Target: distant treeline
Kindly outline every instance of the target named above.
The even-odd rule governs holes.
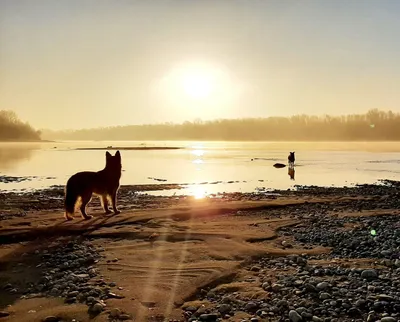
[[[181,124],[168,123],[164,124],[123,126],[58,132],[50,131],[43,131],[43,136],[48,139],[75,140],[197,140],[257,141],[377,141],[383,141],[400,140],[400,114],[389,111],[387,112],[375,109],[369,111],[365,114],[337,116],[319,116],[297,115],[289,117],[252,118],[240,119],[227,119],[208,121],[185,122]]]
[[[27,123],[21,121],[18,117],[15,112],[6,110],[0,110],[0,141],[40,141],[41,132],[36,130],[31,126]]]

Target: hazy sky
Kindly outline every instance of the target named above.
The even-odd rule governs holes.
[[[191,120],[201,118],[267,117],[273,115],[362,113],[372,108],[391,109],[400,113],[400,1],[394,0],[225,0],[141,0],[0,0],[0,109],[13,109],[22,118],[38,128],[74,128]]]

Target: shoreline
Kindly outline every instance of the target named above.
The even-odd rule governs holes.
[[[139,147],[115,147],[112,146],[108,147],[97,147],[79,148],[75,148],[75,150],[85,150],[89,151],[94,150],[122,150],[120,151],[127,150],[170,150],[185,149],[182,147],[178,147],[168,146],[164,147],[160,146],[150,147],[145,146]]]
[[[0,144],[3,143],[35,143],[55,143],[58,141],[52,140],[48,140],[44,139],[46,140],[22,140],[18,141],[10,140],[0,140]]]

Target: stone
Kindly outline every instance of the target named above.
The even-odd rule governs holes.
[[[383,317],[382,319],[381,317],[381,322],[396,322],[397,320],[395,318],[391,317]]]
[[[317,290],[320,291],[327,289],[329,287],[329,283],[325,282],[320,282],[322,283],[318,283],[316,287]]]
[[[328,293],[324,292],[320,294],[319,298],[322,300],[330,299],[331,297],[332,296]]]
[[[321,318],[317,316],[312,316],[312,321],[315,322],[322,322],[325,321]]]
[[[294,310],[290,310],[288,316],[289,316],[289,320],[292,322],[298,322],[303,321],[303,320],[300,314],[296,313],[298,312]]]
[[[258,305],[254,302],[251,301],[247,303],[245,307],[245,310],[250,311],[252,311],[258,308]]]
[[[46,322],[58,322],[61,320],[58,317],[54,316],[48,316],[41,321]]]
[[[95,303],[91,308],[91,312],[95,314],[98,314],[102,312],[103,310],[103,305],[99,303]]]
[[[112,308],[110,311],[110,316],[116,318],[118,318],[121,314],[121,310],[117,308]]]
[[[0,311],[0,318],[3,317],[7,317],[11,314],[8,312],[4,311]]]
[[[366,279],[369,280],[375,279],[379,277],[378,276],[377,272],[373,269],[365,269],[367,270],[363,270],[361,274],[361,277]]]
[[[231,312],[232,309],[230,305],[228,304],[222,304],[218,309],[218,311],[222,314],[229,314],[227,313]]]

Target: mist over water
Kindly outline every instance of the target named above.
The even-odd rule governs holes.
[[[122,150],[123,174],[121,180],[121,185],[170,183],[189,184],[186,190],[176,191],[159,191],[153,193],[165,195],[176,193],[205,194],[221,192],[250,192],[259,189],[284,189],[291,188],[295,185],[348,186],[355,184],[374,183],[381,179],[397,180],[400,176],[400,145],[396,142],[266,142],[191,142],[187,141],[171,142],[82,142],[75,142],[22,144],[0,144],[0,175],[26,178],[20,182],[0,182],[0,190],[48,188],[53,185],[64,185],[71,174],[84,170],[97,171],[103,168],[105,163],[105,150],[77,150],[77,148],[103,147],[156,146],[174,146],[183,148],[175,150]],[[289,151],[296,151],[296,165],[294,173],[289,173],[287,168],[277,169],[272,166],[278,162],[286,164]]]

